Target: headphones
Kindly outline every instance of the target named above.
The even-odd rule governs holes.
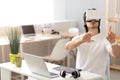
[[[59,32],[55,31],[56,30],[51,30],[51,34],[55,34],[59,35]],[[43,29],[42,32],[43,33],[44,33]]]
[[[58,34],[59,36],[59,32],[58,32],[54,30],[53,29],[51,34]]]
[[[77,70],[75,70],[71,72],[71,74],[73,78],[77,78],[80,77],[80,73],[81,69]],[[60,71],[60,76],[64,78],[65,78],[67,73],[70,73],[65,71],[65,70],[61,70],[63,71]]]

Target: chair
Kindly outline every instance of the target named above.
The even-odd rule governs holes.
[[[65,59],[68,53],[69,52],[65,49],[65,45],[69,40],[67,37],[66,39],[64,38],[59,40],[58,40],[53,49],[50,55],[48,56],[43,57],[43,59],[47,60],[51,62],[52,60],[52,62],[63,61],[62,63],[62,65],[66,65],[65,64],[63,60]]]
[[[71,27],[73,28],[69,28],[68,31],[69,32],[74,35],[78,35],[79,33],[79,29],[76,27]]]
[[[67,64],[67,66],[71,67],[75,67],[75,64],[73,63],[76,63],[76,58],[77,48],[75,48],[69,51],[68,66]],[[68,32],[72,34],[74,36],[81,34],[79,33],[79,29],[76,27],[72,27],[68,29]],[[71,39],[72,39],[72,38],[71,37]]]

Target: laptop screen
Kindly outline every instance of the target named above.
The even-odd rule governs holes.
[[[22,30],[24,35],[31,34],[35,34],[34,25],[22,25]]]

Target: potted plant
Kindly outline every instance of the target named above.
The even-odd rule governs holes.
[[[10,27],[9,29],[8,27],[7,35],[9,43],[10,51],[10,55],[9,55],[10,57],[10,61],[13,65],[15,61],[15,59],[16,56],[20,56],[19,52],[20,48],[21,32],[21,31],[19,27]]]

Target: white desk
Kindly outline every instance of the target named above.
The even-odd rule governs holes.
[[[61,38],[66,37],[70,38],[74,36],[75,35],[73,35],[70,33],[66,31],[59,31],[60,33],[60,35],[44,35],[40,33],[39,34],[38,32],[36,37],[28,38],[22,37],[21,40],[21,45],[25,44],[23,45],[33,44],[34,43],[35,44],[44,42],[43,43],[46,41],[46,42],[49,41],[61,39]],[[0,57],[0,62],[4,62],[8,61],[9,55],[8,56],[9,52],[9,48],[8,44],[9,44],[7,37],[8,36],[1,36],[0,39],[0,54],[1,52]],[[20,49],[22,49],[21,47]],[[45,53],[44,51],[43,53]],[[36,52],[37,54],[37,51]]]
[[[9,62],[4,63],[0,64],[1,72],[1,80],[11,80],[11,72],[15,72],[23,75],[28,76],[29,80],[74,80],[74,79],[69,77],[72,75],[68,74],[66,77],[66,78],[59,77],[50,79],[51,78],[49,78],[42,76],[31,73],[31,72],[26,64],[26,63],[24,60],[22,63],[22,67],[20,68],[18,68],[14,65]],[[81,71],[81,77],[77,80],[102,80],[102,77],[99,75],[98,75],[91,73],[83,71]],[[58,65],[47,63],[46,63],[50,70],[55,72],[59,74],[59,71],[53,70],[52,67],[56,67],[60,65]]]

